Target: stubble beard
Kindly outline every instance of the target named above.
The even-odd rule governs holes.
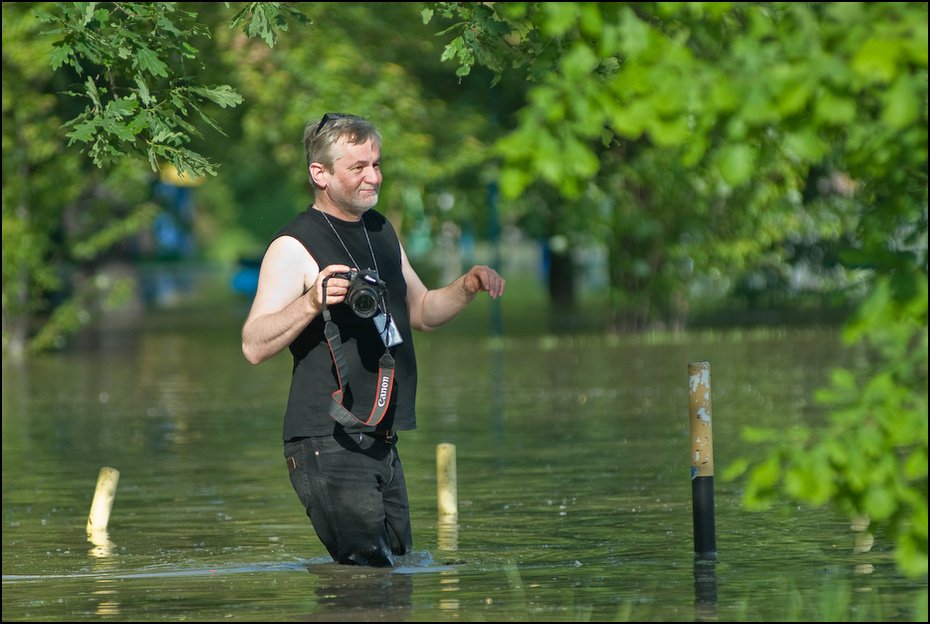
[[[358,192],[351,197],[339,197],[337,203],[340,209],[349,214],[360,216],[377,205],[380,192],[380,188],[372,194],[359,195]]]

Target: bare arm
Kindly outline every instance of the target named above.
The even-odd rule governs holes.
[[[412,268],[402,248],[402,262],[403,272],[407,286],[407,300],[412,328],[424,332],[429,332],[451,320],[474,299],[479,292],[487,292],[493,299],[503,294],[506,281],[494,270],[486,266],[476,266],[447,286],[439,289],[428,290]]]
[[[285,236],[277,239],[270,245],[262,262],[256,294],[248,317],[242,329],[242,351],[248,361],[255,364],[265,361],[287,348],[293,341],[322,310],[322,280],[335,271],[349,271],[348,267],[340,265],[330,266],[321,271],[312,257],[296,239]],[[333,305],[343,300],[348,282],[344,280],[333,279],[327,289],[327,305]]]

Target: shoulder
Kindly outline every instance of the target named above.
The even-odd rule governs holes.
[[[271,242],[268,247],[268,252],[275,251],[278,253],[286,253],[288,254],[301,253],[309,255],[309,252],[301,241],[291,234],[281,232]]]
[[[274,248],[286,250],[291,250],[295,253],[311,254],[311,250],[320,230],[322,221],[321,213],[311,207],[293,217],[286,225],[276,232],[268,248],[268,252]]]
[[[285,235],[293,235],[298,234],[309,227],[313,227],[318,221],[320,217],[320,213],[312,208],[309,208],[295,215],[292,219],[275,234],[275,238]]]
[[[319,266],[313,257],[301,242],[289,235],[282,235],[275,238],[269,246],[262,261],[259,278],[259,295],[275,297],[283,296],[288,303],[310,287],[319,272]]]
[[[292,270],[296,269],[302,272],[313,271],[317,268],[315,260],[302,242],[290,235],[283,234],[276,237],[270,244],[265,254],[264,264]]]

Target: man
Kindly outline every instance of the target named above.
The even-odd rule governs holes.
[[[253,305],[242,331],[242,350],[248,361],[258,364],[289,348],[294,360],[284,427],[285,454],[292,484],[318,536],[337,563],[379,566],[394,566],[394,557],[411,551],[412,539],[405,482],[396,447],[397,431],[415,429],[416,366],[411,329],[427,332],[451,320],[481,291],[495,298],[503,293],[505,282],[493,269],[477,265],[445,288],[428,290],[413,270],[391,224],[375,210],[382,181],[380,167],[381,135],[374,125],[356,115],[328,114],[307,126],[304,138],[310,180],[315,192],[315,203],[279,231],[265,252]],[[377,314],[366,317],[344,300],[349,292],[351,300],[362,285],[377,296]],[[375,275],[368,284],[354,276]]]

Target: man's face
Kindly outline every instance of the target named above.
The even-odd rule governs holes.
[[[332,172],[326,172],[327,186],[325,191],[332,203],[344,212],[358,216],[377,204],[382,178],[380,167],[380,148],[376,143],[369,141],[363,144],[351,144],[343,138],[337,144],[337,154],[341,154],[335,159]]]

